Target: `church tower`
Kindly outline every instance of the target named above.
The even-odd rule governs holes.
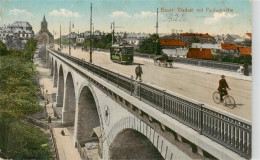
[[[48,32],[47,26],[47,22],[45,18],[45,16],[44,14],[43,21],[41,23],[41,32]]]

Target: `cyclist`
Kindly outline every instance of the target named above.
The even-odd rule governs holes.
[[[221,81],[220,79],[219,84],[218,90],[220,94],[220,98],[222,103],[223,101],[223,96],[227,95],[227,91],[226,88],[230,89],[231,90],[228,85],[225,79],[225,77],[223,74],[221,77]]]

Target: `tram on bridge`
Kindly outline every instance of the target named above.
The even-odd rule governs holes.
[[[116,62],[124,64],[132,64],[134,59],[134,49],[132,45],[123,43],[121,44],[115,44],[110,47],[110,59],[114,62]]]

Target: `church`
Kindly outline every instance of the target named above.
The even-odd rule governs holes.
[[[41,23],[41,29],[35,36],[38,41],[38,44],[45,44],[54,43],[54,38],[52,34],[48,31],[48,24],[45,18],[45,16],[44,14],[43,21]]]

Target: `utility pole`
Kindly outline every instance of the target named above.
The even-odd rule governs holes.
[[[113,46],[114,33],[115,22],[113,22],[111,23],[112,35],[112,44]]]
[[[159,38],[158,31],[158,9],[157,7],[157,11],[156,24],[156,36],[158,36]],[[156,39],[156,46],[155,55],[156,55],[158,48],[158,41],[157,43],[158,39]]]
[[[113,22],[111,23],[112,35],[112,46],[114,43],[114,38],[115,28],[125,28],[123,27],[115,27],[115,22]]]
[[[61,24],[60,26],[60,51],[61,49]]]
[[[92,4],[91,2],[90,15],[90,63],[92,63]]]
[[[158,36],[158,9],[157,7],[157,12],[156,25],[156,33]]]
[[[70,44],[71,30],[71,21],[70,19],[69,30],[69,37],[68,35],[69,43],[69,55],[71,55],[71,48]]]

